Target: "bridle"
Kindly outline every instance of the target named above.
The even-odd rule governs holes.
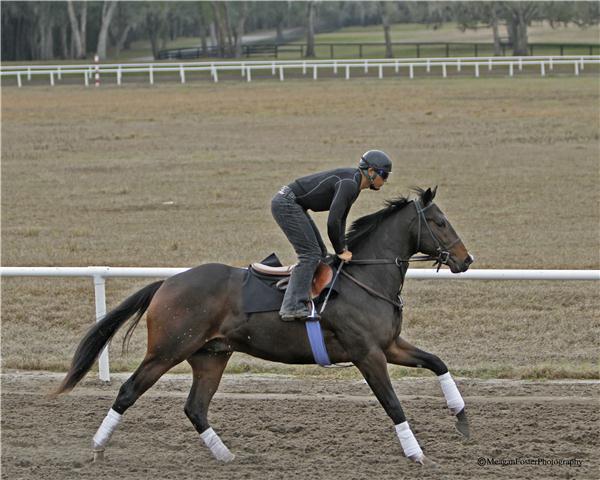
[[[412,201],[415,207],[417,214],[409,226],[418,219],[417,252],[420,248],[421,242],[421,230],[422,222],[426,227],[428,232],[436,247],[436,255],[417,255],[404,259],[398,256],[392,259],[353,259],[348,262],[350,264],[363,265],[394,264],[402,270],[402,280],[404,277],[407,263],[419,261],[434,261],[433,267],[437,265],[437,271],[439,271],[442,265],[447,263],[450,257],[449,249],[461,240],[458,236],[452,243],[444,247],[429,225],[425,216],[425,211],[431,207],[433,203],[423,207],[418,199]],[[403,305],[401,296],[401,292],[403,285],[403,280],[400,286],[397,296],[398,300],[392,300],[363,283],[347,272],[342,269],[341,273],[363,289],[375,296],[384,300],[401,309]]]
[[[425,261],[434,260],[434,266],[437,265],[437,270],[438,272],[443,264],[447,264],[450,257],[449,249],[460,241],[458,235],[455,240],[443,248],[441,243],[430,227],[425,216],[424,212],[434,204],[432,203],[425,207],[421,207],[419,200],[414,200],[413,202],[417,211],[418,224],[417,245],[417,252],[420,248],[421,240],[421,223],[424,223],[430,235],[436,246],[436,250],[437,256],[424,256],[421,258],[408,259],[407,261]]]

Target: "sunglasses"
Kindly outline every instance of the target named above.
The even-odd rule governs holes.
[[[389,176],[390,172],[383,170],[376,170],[376,172],[383,180],[387,180]]]

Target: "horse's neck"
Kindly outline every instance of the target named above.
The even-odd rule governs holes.
[[[416,246],[409,227],[411,218],[404,212],[398,212],[397,217],[388,219],[380,224],[374,232],[361,245],[352,252],[355,259],[381,259],[392,260],[397,258],[406,260],[416,253]],[[377,285],[381,291],[393,297],[403,283],[408,264],[404,263],[400,268],[394,264],[354,265],[352,269],[352,274],[374,287]]]

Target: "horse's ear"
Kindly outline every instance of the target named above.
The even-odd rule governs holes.
[[[429,188],[425,191],[423,192],[422,197],[421,199],[424,206],[426,206],[432,201],[435,196],[437,189],[437,185],[433,190],[432,192],[431,188]]]

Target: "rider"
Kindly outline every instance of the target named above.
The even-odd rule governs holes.
[[[363,154],[357,168],[340,168],[314,174],[299,178],[287,186],[283,186],[273,198],[271,204],[272,215],[292,245],[298,257],[298,263],[294,268],[279,313],[283,321],[304,320],[310,315],[309,306],[311,282],[316,269],[321,259],[327,255],[327,249],[316,226],[306,211],[310,210],[317,212],[329,210],[327,225],[328,236],[337,255],[341,260],[347,262],[351,260],[352,254],[345,245],[345,224],[350,208],[362,190],[368,187],[373,190],[379,190],[384,184],[392,170],[392,162],[387,154],[379,150],[370,150]]]

